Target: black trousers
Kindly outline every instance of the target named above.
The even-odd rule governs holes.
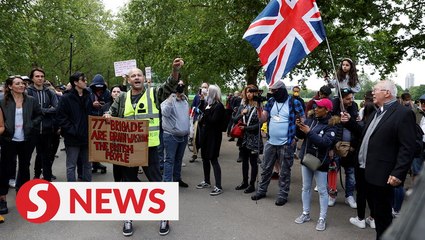
[[[142,166],[143,170],[147,178],[151,182],[162,182],[162,176],[160,172],[158,153],[157,147],[149,147],[148,160],[148,166]],[[114,176],[114,181],[135,182],[139,182],[140,180],[138,177],[138,171],[139,167],[128,167],[116,165],[113,166]]]
[[[52,143],[54,136],[52,132],[45,134],[34,134],[32,141],[33,149],[35,146],[37,154],[35,159],[34,168],[34,173],[35,177],[39,178],[42,172],[43,174],[43,179],[48,180],[46,181],[51,181],[52,173],[52,162],[51,157],[52,147],[53,147]]]
[[[357,215],[360,220],[366,219],[365,218],[366,201],[368,203],[370,210],[370,216],[375,219],[375,214],[373,211],[372,204],[371,199],[367,199],[367,194],[366,190],[367,188],[367,184],[365,178],[365,169],[363,168],[356,167],[355,170],[356,190]]]
[[[18,163],[19,161],[18,169],[18,173],[16,181],[16,192],[25,183],[30,180],[30,162],[33,149],[32,144],[28,141],[18,142],[10,141],[4,141],[2,145],[1,151],[0,166],[0,196],[8,194],[9,186],[8,182],[11,174],[9,171],[11,170],[10,164],[14,164],[14,160],[15,162],[18,155]]]
[[[242,158],[242,169],[243,183],[249,184],[253,186],[255,186],[255,182],[257,178],[258,170],[258,161],[257,163],[258,158],[258,154],[256,153],[251,153],[253,152],[249,149],[245,147],[241,147],[240,150],[240,154]],[[249,166],[251,166],[251,171],[250,180],[248,183],[249,170]]]
[[[370,206],[375,215],[376,230],[377,236],[376,234],[376,239],[380,239],[385,230],[391,225],[393,217],[392,214],[392,202],[394,193],[393,189],[390,185],[384,186],[378,186],[371,184],[367,182],[367,198],[372,205]]]

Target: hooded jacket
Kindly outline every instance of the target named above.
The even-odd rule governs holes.
[[[32,96],[39,103],[43,117],[43,118],[40,124],[36,129],[38,134],[46,134],[54,132],[54,124],[56,112],[58,105],[58,98],[54,92],[54,91],[48,88],[43,86],[43,90],[38,90],[34,85],[30,85],[27,90],[28,95]]]
[[[98,74],[96,74],[93,79],[92,82],[89,87],[91,104],[95,101],[103,102],[105,106],[106,105],[109,105],[112,100],[111,94],[109,90],[107,88],[106,84],[102,75]],[[93,103],[90,110],[90,115],[97,116],[101,116],[104,114],[105,110],[104,108],[97,108],[93,107]],[[100,88],[102,90],[99,92],[95,92],[97,91],[95,90]]]

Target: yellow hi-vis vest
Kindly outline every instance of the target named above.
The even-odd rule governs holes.
[[[159,133],[160,127],[159,110],[154,102],[154,93],[153,88],[149,87],[142,96],[139,100],[134,109],[131,100],[131,91],[128,92],[126,97],[124,114],[124,118],[128,119],[132,119],[149,120],[149,129],[148,146],[151,147],[157,146],[160,144]]]

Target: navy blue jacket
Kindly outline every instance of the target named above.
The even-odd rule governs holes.
[[[296,136],[301,139],[304,139],[300,152],[300,159],[303,159],[305,152],[309,153],[317,157],[323,161],[323,163],[318,169],[318,171],[327,172],[329,168],[329,162],[328,151],[333,147],[335,136],[336,127],[330,122],[331,116],[329,115],[322,118],[310,118],[306,119],[304,123],[310,127],[310,131],[306,134],[301,131],[297,130]],[[306,152],[306,144],[308,144]]]

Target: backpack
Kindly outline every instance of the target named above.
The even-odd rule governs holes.
[[[421,156],[422,152],[423,152],[423,145],[424,145],[423,141],[423,137],[424,133],[421,127],[416,123],[416,128],[415,145],[414,156],[417,157]]]

